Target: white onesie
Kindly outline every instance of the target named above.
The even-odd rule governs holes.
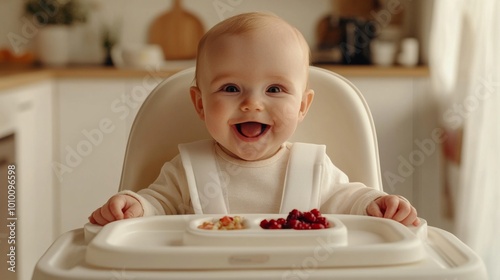
[[[366,208],[370,202],[386,193],[367,187],[360,183],[349,183],[347,176],[334,165],[326,154],[324,145],[297,143],[285,143],[275,155],[268,159],[260,161],[246,161],[234,158],[224,152],[214,140],[204,140],[191,143],[179,145],[180,155],[164,164],[157,180],[147,188],[135,193],[128,191],[121,192],[136,197],[141,203],[144,209],[144,216],[167,214],[218,214],[241,213],[287,213],[294,208],[305,212],[317,207],[322,213],[355,214],[366,214]]]

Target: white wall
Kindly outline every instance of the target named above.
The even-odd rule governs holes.
[[[183,7],[199,18],[207,30],[223,19],[239,13],[253,11],[270,11],[282,17],[300,30],[310,44],[314,46],[316,25],[319,19],[330,11],[330,0],[324,0],[307,1],[301,0],[276,0],[272,1],[262,0],[183,0]],[[90,6],[93,11],[87,24],[87,28],[94,33],[98,33],[102,26],[120,23],[120,42],[124,44],[138,44],[146,42],[147,31],[150,24],[156,17],[169,10],[172,2],[171,0],[149,0],[145,1],[127,0],[79,0]],[[32,18],[23,14],[23,1],[15,0],[0,0],[0,48],[9,48],[13,49],[13,45],[8,35],[14,33],[28,39],[29,44],[22,44],[31,49],[34,38],[30,36],[25,36],[27,20],[31,22]],[[93,44],[98,44],[99,35],[87,33],[84,43],[86,48]],[[83,52],[76,52],[81,56]]]
[[[23,12],[23,7],[22,3],[25,1],[13,0],[1,0],[0,3],[0,48],[12,47],[11,46],[8,36],[9,32],[21,33],[21,25],[22,25],[20,20]]]
[[[301,0],[276,0],[272,1],[264,0],[217,0],[213,1],[193,0],[184,0],[183,6],[199,18],[207,29],[226,18],[239,13],[253,11],[271,11],[282,17],[296,27],[301,30],[309,43],[314,43],[314,29],[316,24],[320,17],[330,11],[330,4],[328,0],[305,1]],[[122,42],[127,43],[145,42],[146,38],[147,30],[150,23],[153,19],[170,9],[171,1],[167,0],[149,0],[146,2],[130,0],[112,0],[102,1],[98,2],[102,17],[107,17],[108,20],[117,19],[123,21]],[[109,16],[112,14],[116,14],[116,16]]]
[[[79,29],[72,32],[73,63],[101,63],[104,55],[100,40],[100,36],[103,26],[120,25],[119,37],[122,44],[140,44],[146,42],[147,31],[150,24],[156,17],[170,9],[173,0],[149,0],[145,1],[129,0],[79,0],[91,9],[92,13],[83,31]],[[331,11],[331,0],[271,0],[183,0],[184,8],[198,17],[204,25],[208,29],[223,19],[239,13],[253,11],[270,11],[282,17],[300,30],[304,35],[311,47],[315,47],[315,31],[316,25],[320,19]],[[23,0],[0,0],[0,48],[9,48],[15,51],[25,49],[32,51],[37,30],[32,23],[32,17],[24,15]],[[416,2],[409,0],[400,0],[407,7],[405,17],[404,36],[414,36],[421,40],[421,50],[422,62],[426,62],[428,52],[426,48],[432,15],[432,7],[434,0],[421,0]]]

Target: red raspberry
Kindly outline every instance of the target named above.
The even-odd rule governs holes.
[[[302,215],[302,213],[298,210],[296,209],[292,209],[294,210],[290,211],[287,217],[287,220],[294,219],[299,219]]]
[[[260,227],[264,229],[268,229],[269,223],[267,219],[265,219],[260,222]]]
[[[302,212],[296,209],[291,210],[286,219],[282,218],[268,220],[262,220],[260,223],[261,228],[266,229],[294,229],[298,230],[313,229],[321,229],[329,227],[329,223],[327,219],[321,215],[320,211],[315,208],[308,212]]]
[[[315,223],[311,225],[311,229],[323,229],[326,227],[322,224]]]
[[[319,217],[317,218],[316,219],[316,223],[321,224],[326,227],[328,227],[328,223],[329,224],[327,219],[325,218],[327,217]]]
[[[310,224],[306,222],[302,222],[300,229],[303,230],[307,230],[311,229],[311,224]]]
[[[313,209],[310,211],[314,216],[319,217],[321,216],[321,214],[319,210],[315,208],[316,209]]]
[[[278,224],[283,225],[287,222],[286,221],[284,218],[278,218],[277,221]]]
[[[276,221],[277,220],[272,219],[270,222],[269,220],[268,229],[281,229],[282,227],[283,226]]]
[[[294,209],[289,213],[297,216],[300,216],[301,214],[301,212],[299,211],[300,210]]]
[[[309,212],[305,212],[304,214],[303,212],[303,220],[309,223],[314,223],[316,221],[316,217],[313,213]]]
[[[303,229],[303,225],[304,225],[302,222],[298,221],[293,227],[294,230],[299,230]]]
[[[291,219],[286,221],[288,222],[285,224],[286,228],[290,228],[291,229],[295,228],[297,224],[302,223],[299,220],[295,219]]]

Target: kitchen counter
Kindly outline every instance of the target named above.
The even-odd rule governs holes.
[[[111,67],[91,66],[73,66],[61,68],[32,67],[24,66],[10,66],[0,65],[0,90],[11,88],[52,78],[138,78],[150,75],[154,75],[163,78],[165,78],[183,69],[154,70],[128,69],[120,69]],[[323,64],[317,66],[337,73],[343,76],[356,77],[424,77],[429,76],[429,70],[427,66],[421,66],[408,68],[396,66],[392,67],[362,66],[348,66]]]
[[[0,90],[6,89],[27,84],[41,81],[52,78],[138,78],[153,74],[160,77],[165,78],[183,69],[163,70],[159,71],[134,69],[119,69],[111,67],[89,66],[72,66],[74,67],[57,68],[35,67],[12,67],[8,68],[0,67]]]

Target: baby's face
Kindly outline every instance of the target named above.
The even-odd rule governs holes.
[[[299,122],[303,119],[312,100],[313,91],[306,90],[308,67],[305,53],[294,34],[290,32],[269,32],[253,32],[241,35],[226,35],[213,41],[202,56],[198,71],[198,87],[193,87],[191,93],[197,112],[205,122],[208,130],[214,139],[229,153],[236,157],[246,160],[259,160],[268,158],[277,152],[280,146],[292,136]]]

